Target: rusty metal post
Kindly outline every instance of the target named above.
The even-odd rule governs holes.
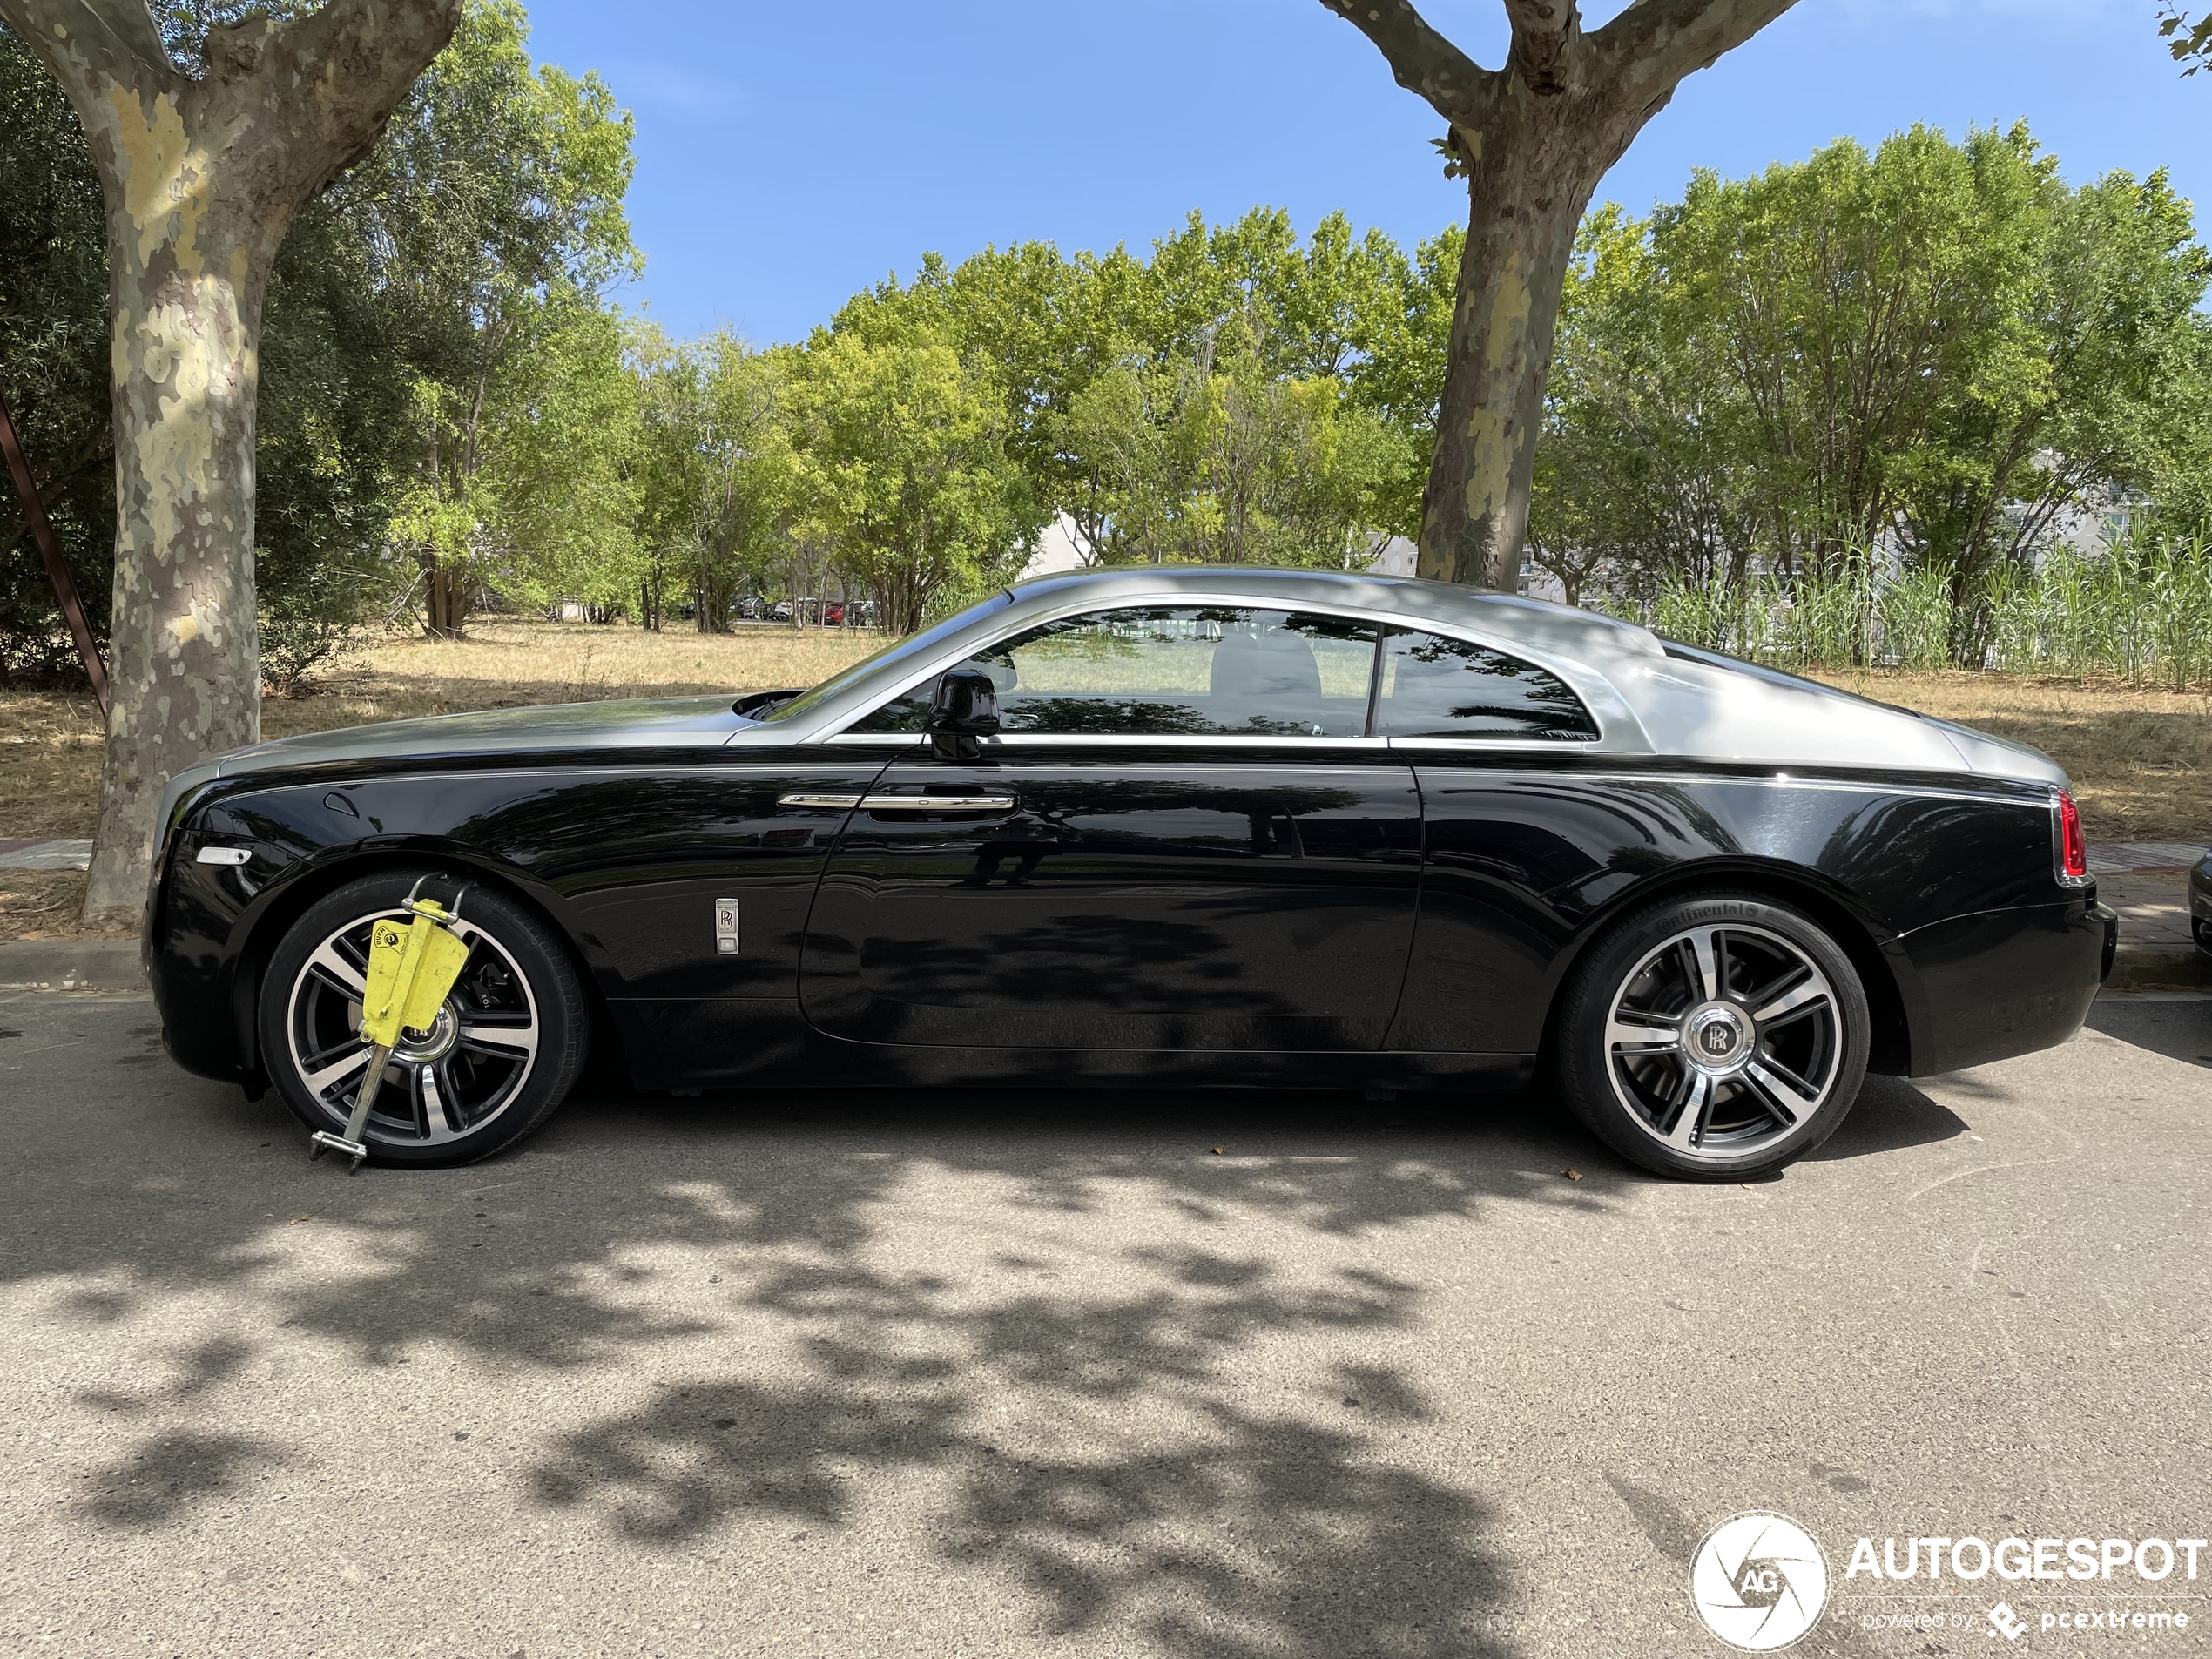
[[[0,439],[28,526],[37,546],[59,604],[68,622],[104,723],[108,715],[108,677],[75,583],[37,490],[32,475],[3,393],[0,393]]]

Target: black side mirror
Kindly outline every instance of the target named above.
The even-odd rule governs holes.
[[[973,759],[981,753],[980,738],[1000,730],[995,685],[991,677],[981,670],[961,668],[947,671],[938,683],[927,728],[937,757],[948,759]]]

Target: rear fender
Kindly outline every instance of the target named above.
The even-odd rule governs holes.
[[[1918,981],[1901,942],[1870,921],[1839,886],[1799,867],[1746,860],[1703,860],[1669,870],[1614,896],[1593,915],[1575,942],[1554,964],[1543,1041],[1544,1053],[1551,1053],[1561,988],[1597,943],[1631,912],[1686,892],[1719,888],[1788,904],[1819,924],[1851,961],[1865,989],[1871,1018],[1869,1069],[1880,1074],[1911,1076],[1916,1032],[1925,1032],[1926,1015]]]

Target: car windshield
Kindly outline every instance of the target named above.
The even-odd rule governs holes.
[[[751,718],[772,723],[798,717],[823,705],[852,687],[905,660],[928,653],[935,645],[979,618],[1002,610],[1012,603],[1011,594],[1001,591],[934,626],[887,646],[802,693],[755,712]]]

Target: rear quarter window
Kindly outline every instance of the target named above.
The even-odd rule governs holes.
[[[1595,741],[1600,735],[1595,723],[1579,698],[1560,678],[1542,668],[1483,645],[1440,635],[1393,630],[1385,640],[1376,706],[1376,735],[1410,738],[1514,738],[1559,741]]]

